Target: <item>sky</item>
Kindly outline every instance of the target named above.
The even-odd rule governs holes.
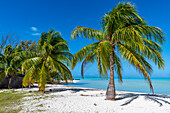
[[[62,34],[63,38],[68,41],[70,49],[72,54],[74,54],[79,50],[85,46],[93,42],[87,39],[83,38],[79,38],[75,40],[71,40],[70,37],[72,31],[76,26],[80,26],[89,27],[95,29],[100,30],[100,24],[101,18],[106,13],[116,6],[121,0],[0,0],[0,35],[15,34],[21,40],[33,40],[37,41],[40,37],[41,33],[50,29],[54,29]],[[170,38],[170,29],[168,29],[170,26],[170,1],[166,0],[132,0],[130,1],[124,1],[126,2],[130,2],[135,5],[136,9],[137,9],[140,16],[145,19],[148,24],[152,26],[160,27],[166,35],[167,42],[164,46],[163,58],[165,59],[165,70],[158,70],[157,66],[153,66],[153,71],[151,78],[165,78],[170,77],[170,44],[169,46]],[[128,65],[123,60],[123,78],[136,78],[141,76],[134,68]],[[99,75],[97,69],[97,64],[96,63],[92,64],[88,64],[85,70],[85,77],[98,77]],[[81,64],[79,63],[72,72],[74,78],[80,77]]]

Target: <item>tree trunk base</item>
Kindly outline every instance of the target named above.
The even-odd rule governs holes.
[[[116,100],[115,96],[116,98],[115,92],[113,92],[109,94],[106,94],[106,99],[104,100],[111,100],[115,101]]]
[[[115,101],[117,99],[115,98],[116,96],[115,86],[113,81],[115,80],[111,79],[110,78],[109,83],[106,93],[106,100],[114,100]]]

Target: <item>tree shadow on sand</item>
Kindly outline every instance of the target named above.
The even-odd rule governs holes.
[[[163,106],[163,103],[169,104],[170,106],[170,102],[169,102],[166,100],[164,99],[170,99],[170,96],[165,95],[161,95],[147,94],[138,94],[130,93],[126,93],[124,94],[120,94],[116,95],[121,97],[116,98],[116,100],[121,100],[129,98],[129,100],[128,100],[123,104],[120,106],[124,106],[129,104],[136,99],[137,99],[141,96],[142,96],[147,100],[153,101],[158,104],[159,104],[160,107]]]
[[[72,93],[76,93],[81,91],[85,92],[90,91],[97,91],[97,89],[93,89],[81,88],[55,88],[53,89],[48,89],[50,90],[45,92],[50,93],[58,92],[67,91],[72,91]]]
[[[71,87],[60,87],[56,88],[56,86],[50,87],[52,86],[46,86],[46,91],[43,93],[52,93],[59,92],[68,91],[72,91],[72,93],[76,93],[81,91],[85,92],[90,91],[100,91],[100,89],[84,88],[82,88],[76,87],[78,88],[74,87],[75,88]],[[38,86],[33,86],[30,88],[37,88],[38,89]],[[33,92],[40,92],[38,90],[36,91]]]

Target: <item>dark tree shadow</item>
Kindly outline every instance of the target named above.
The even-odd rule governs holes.
[[[76,93],[82,91],[86,92],[89,91],[97,91],[99,89],[95,89],[81,88],[52,88],[54,89],[50,89],[45,92],[47,93],[51,93],[58,92],[69,91],[73,91],[71,92]]]
[[[128,100],[123,104],[120,106],[124,106],[129,104],[136,99],[137,99],[142,96],[147,100],[153,101],[154,102],[158,104],[159,104],[160,107],[163,106],[163,103],[168,104],[170,105],[170,102],[166,101],[168,100],[164,100],[168,98],[169,100],[170,98],[170,96],[166,95],[162,95],[148,94],[138,94],[130,93],[126,93],[124,94],[119,94],[116,96],[120,96],[119,97],[115,99],[117,100],[121,100],[129,98],[129,100]]]
[[[74,85],[74,86],[77,85],[84,85],[89,83],[68,83],[70,84],[63,83],[59,83],[57,84],[64,85],[69,85],[67,86],[75,84]]]

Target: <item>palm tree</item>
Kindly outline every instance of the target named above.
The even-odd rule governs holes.
[[[13,61],[14,57],[11,55],[18,51],[18,48],[15,48],[11,45],[7,45],[4,49],[3,54],[0,53],[0,71],[1,69],[0,76],[0,81],[4,79],[6,77],[15,77],[17,73],[20,73],[20,70]],[[8,89],[9,87],[10,89],[10,85],[8,85]],[[11,82],[9,80],[9,83],[8,84]]]
[[[33,56],[35,56],[31,58],[26,60],[22,65],[22,71],[25,72],[25,76],[23,80],[23,84],[24,86],[28,86],[34,80],[38,82],[39,90],[41,91],[45,91],[45,85],[47,81],[51,79],[51,77],[56,77],[60,76],[60,78],[64,79],[66,82],[67,84],[67,80],[73,80],[72,75],[68,67],[67,66],[71,65],[72,54],[71,54],[66,41],[61,37],[60,33],[53,30],[48,31],[50,32],[46,32],[42,33],[41,37],[37,45],[36,52]],[[29,55],[33,53],[34,52],[28,52],[25,54]],[[53,75],[56,74],[55,76]]]
[[[148,82],[153,93],[153,88],[151,82],[150,75],[152,71],[152,68],[148,61],[153,61],[157,65],[159,69],[164,69],[164,61],[161,54],[162,50],[161,46],[165,41],[164,35],[160,28],[147,25],[144,19],[143,19],[138,15],[136,10],[134,6],[129,3],[120,3],[109,12],[105,14],[105,15],[102,19],[101,24],[102,30],[96,30],[91,28],[83,27],[79,26],[74,29],[72,33],[71,38],[75,39],[77,37],[84,37],[93,40],[98,41],[89,45],[88,45],[77,52],[74,56],[72,67],[72,70],[77,63],[83,61],[82,70],[85,63],[89,62],[93,62],[98,61],[98,68],[100,75],[107,76],[107,71],[110,70],[110,78],[108,87],[106,93],[106,99],[111,100],[115,100],[116,93],[115,90],[114,76],[116,72],[121,82],[122,82],[122,68],[121,61],[120,57],[124,59],[128,63],[136,68],[144,77]],[[83,76],[83,69],[82,74]]]
[[[6,73],[6,76],[9,75],[15,74],[13,73],[18,71],[15,67],[15,66],[12,62],[13,57],[11,55],[17,51],[16,49],[11,46],[13,45],[9,45],[5,47],[3,54],[0,54],[0,58],[1,68],[4,72],[2,72],[3,74],[1,75],[5,75]]]

